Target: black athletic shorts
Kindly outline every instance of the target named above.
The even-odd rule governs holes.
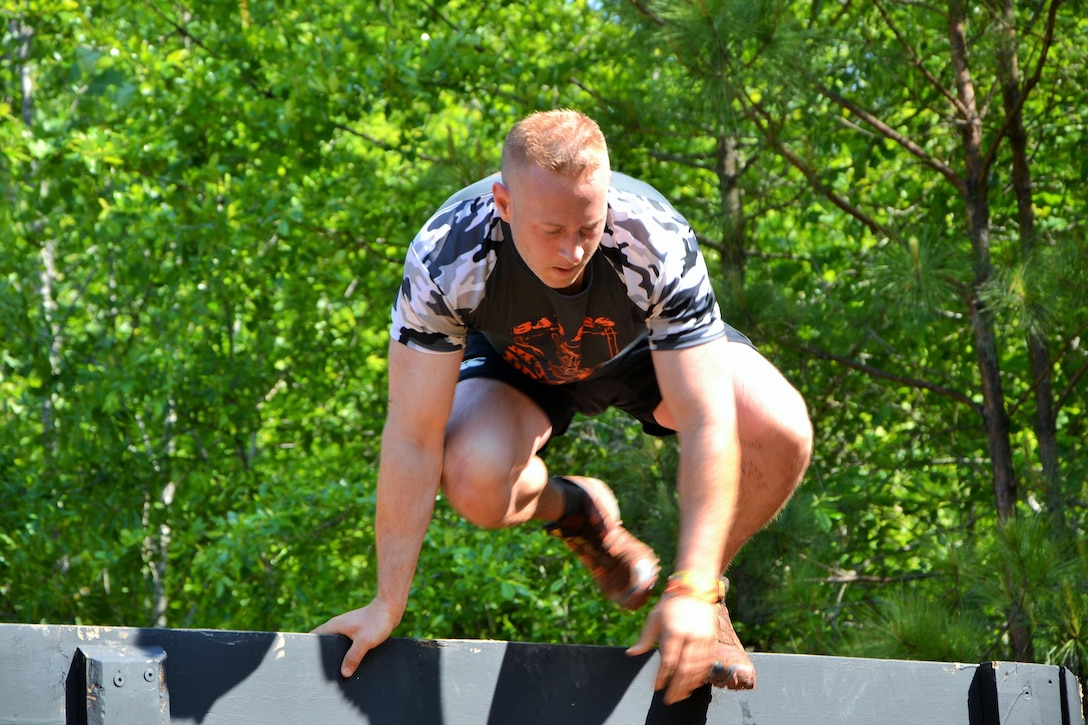
[[[543,410],[551,422],[553,437],[565,433],[575,413],[591,416],[598,415],[611,406],[623,410],[639,421],[647,435],[668,436],[676,432],[654,421],[653,413],[662,400],[648,344],[645,338],[620,354],[624,359],[614,373],[585,381],[558,385],[542,383],[525,375],[506,362],[481,333],[469,331],[458,381],[476,378],[492,379],[507,383],[525,394]],[[726,324],[726,339],[755,347],[747,337]]]

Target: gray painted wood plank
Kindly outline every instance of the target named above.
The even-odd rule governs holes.
[[[760,686],[749,693],[702,689],[686,702],[667,708],[652,689],[658,661],[656,653],[629,659],[619,647],[568,646],[484,641],[392,639],[369,654],[354,678],[342,680],[337,669],[348,645],[346,638],[292,633],[0,624],[0,725],[66,724],[66,683],[73,675],[73,655],[80,645],[161,647],[167,655],[164,663],[172,723],[215,725],[258,723],[373,723],[378,725],[479,723],[483,725],[530,724],[592,725],[669,724],[678,723],[783,725],[787,723],[918,723],[960,725],[1084,724],[1079,702],[1063,717],[1062,702],[1077,682],[1058,667],[1001,663],[977,665],[754,653]]]

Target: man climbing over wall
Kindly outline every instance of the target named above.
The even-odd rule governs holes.
[[[379,587],[373,600],[318,627],[314,632],[349,636],[352,640],[341,674],[351,677],[367,651],[386,640],[401,620],[439,487],[459,514],[481,527],[500,528],[539,519],[582,558],[609,599],[634,610],[649,601],[660,567],[653,551],[623,527],[613,492],[600,479],[550,473],[539,453],[551,438],[565,432],[575,412],[592,416],[614,406],[632,415],[649,435],[677,435],[681,454],[677,484],[680,517],[677,562],[629,655],[660,647],[660,665],[655,685],[672,704],[707,682],[737,690],[755,687],[756,673],[730,622],[722,574],[744,543],[778,513],[800,482],[811,453],[812,429],[802,397],[744,336],[722,320],[694,234],[687,222],[651,187],[611,171],[605,138],[596,123],[579,112],[560,110],[533,114],[514,125],[503,147],[501,175],[456,193],[423,227],[409,249],[402,286],[394,305],[389,354],[389,412],[382,439],[376,526]]]

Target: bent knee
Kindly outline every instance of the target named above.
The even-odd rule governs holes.
[[[749,399],[743,420],[739,421],[742,444],[749,444],[751,448],[770,455],[786,468],[795,469],[800,473],[807,467],[812,455],[814,437],[813,426],[804,399],[798,391],[783,381],[782,385],[771,395],[755,401]]]
[[[790,451],[797,463],[798,467],[802,471],[806,468],[811,460],[814,442],[814,436],[813,427],[809,416],[806,411],[792,419],[786,429],[785,437]]]
[[[775,447],[784,469],[790,472],[795,487],[800,484],[801,479],[811,460],[814,441],[813,426],[802,397],[797,393],[797,404],[789,407],[782,415],[777,416],[775,429],[776,439]]]
[[[814,435],[812,423],[804,400],[800,393],[791,387],[788,395],[784,395],[776,407],[772,422],[773,431],[786,453],[798,459],[803,459],[806,464],[811,455]]]
[[[508,496],[499,495],[505,485],[504,477],[466,465],[458,465],[447,460],[441,479],[441,489],[454,510],[472,524],[486,528],[503,528],[508,508]]]

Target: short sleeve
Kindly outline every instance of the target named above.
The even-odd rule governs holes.
[[[494,217],[491,196],[487,195],[460,203],[442,210],[427,222],[414,239],[407,252],[401,286],[393,306],[390,332],[391,338],[420,351],[441,353],[458,351],[464,347],[467,334],[465,318],[481,301],[487,276],[494,265],[494,254],[488,243],[489,221]]]
[[[632,300],[645,310],[650,349],[664,350],[680,349],[697,345],[725,335],[726,329],[694,231],[682,216],[666,202],[622,193],[612,199],[613,241],[618,253],[613,256],[622,260],[620,272],[624,277]]]

